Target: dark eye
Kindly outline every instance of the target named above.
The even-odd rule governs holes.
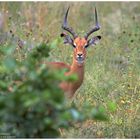
[[[83,47],[87,48],[89,45],[88,44]]]
[[[73,43],[73,47],[76,48],[76,47]]]
[[[76,47],[76,43],[74,41],[73,44],[72,44],[75,49]]]

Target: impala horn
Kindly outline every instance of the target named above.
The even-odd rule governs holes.
[[[69,13],[69,8],[68,8],[64,17],[64,22],[63,20],[62,28],[72,34],[72,35],[75,39],[77,36],[77,35],[70,26],[69,28],[67,22],[68,11]]]
[[[98,21],[97,13],[96,6],[95,8],[95,20],[96,24],[94,28],[93,28],[85,35],[85,39],[87,39],[89,36],[90,35],[94,32],[99,30],[100,28]]]

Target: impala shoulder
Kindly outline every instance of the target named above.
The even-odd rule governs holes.
[[[50,67],[51,67],[59,69],[65,69],[70,70],[70,66],[62,62],[50,62],[46,64]]]

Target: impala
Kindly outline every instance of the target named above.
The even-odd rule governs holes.
[[[66,33],[65,32],[61,33],[61,37],[65,38],[64,39],[64,44],[68,44],[72,46],[73,48],[73,60],[71,65],[68,65],[64,63],[60,62],[51,62],[50,64],[54,67],[60,69],[66,68],[69,71],[65,72],[65,76],[69,76],[73,74],[76,74],[77,76],[77,80],[74,82],[61,82],[59,86],[65,93],[68,98],[72,98],[74,95],[76,91],[81,85],[83,81],[84,77],[84,66],[86,55],[86,50],[89,46],[97,44],[101,38],[101,36],[95,36],[89,39],[88,38],[92,33],[100,29],[100,27],[98,23],[96,7],[95,10],[95,20],[96,24],[89,32],[88,31],[84,37],[80,37],[75,33],[73,29],[68,26],[67,22],[67,18],[69,10],[69,8],[68,8],[64,17],[64,22],[63,20],[62,28],[72,35],[72,37]]]

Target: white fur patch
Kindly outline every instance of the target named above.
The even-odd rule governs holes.
[[[74,41],[74,46],[76,46],[76,43]]]

